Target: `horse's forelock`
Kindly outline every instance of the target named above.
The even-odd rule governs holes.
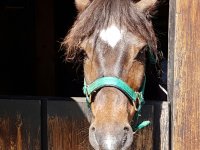
[[[157,41],[151,23],[147,18],[147,16],[143,13],[137,10],[133,4],[130,0],[94,0],[88,8],[79,14],[73,26],[66,37],[65,37],[64,41],[62,45],[65,47],[66,51],[66,58],[69,60],[74,59],[81,51],[81,46],[82,42],[87,40],[92,37],[97,38],[98,38],[98,35],[99,31],[103,29],[108,27],[110,23],[114,21],[116,25],[117,24],[126,28],[130,32],[139,34],[145,39],[149,46],[156,55],[157,43]],[[97,43],[94,43],[94,47],[95,45]]]

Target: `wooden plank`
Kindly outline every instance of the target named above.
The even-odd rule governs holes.
[[[200,87],[199,89],[200,81],[200,66],[199,68],[200,60],[199,58],[200,54],[200,18],[200,0],[176,0],[175,2],[172,0],[170,2],[170,21],[170,30],[174,30],[176,34],[170,34],[169,37],[175,41],[168,44],[170,45],[172,44],[174,48],[170,49],[171,56],[169,60],[169,79],[171,80],[170,87],[174,86],[169,97],[172,102],[172,150],[187,150],[191,149],[198,150],[200,149],[200,122],[199,124],[200,116],[199,110],[200,106],[200,100],[199,102],[200,93]]]
[[[175,38],[175,14],[176,0],[170,0],[169,11],[169,27],[168,32],[169,36],[168,41],[168,50],[169,48],[168,53],[168,78],[167,82],[168,86],[168,101],[172,101],[173,97],[173,89],[174,77],[173,75],[174,71],[173,67],[174,69],[174,54]]]
[[[71,98],[72,101],[48,101],[47,105],[48,121],[48,150],[55,150],[59,149],[62,150],[69,149],[84,150],[88,150],[92,149],[89,143],[88,138],[88,129],[90,120],[89,119],[89,114],[87,106],[85,102],[85,99],[81,98]],[[145,120],[149,120],[152,122],[152,126],[150,126],[136,133],[134,137],[134,143],[131,149],[144,150],[150,150],[155,149],[168,150],[169,143],[168,132],[167,132],[169,125],[169,118],[168,114],[169,108],[169,104],[166,102],[155,102],[151,103],[148,103],[143,107],[142,116],[139,121]],[[153,138],[153,134],[157,136],[157,138]],[[160,125],[155,126],[155,124],[159,124]],[[156,115],[155,113],[161,113]],[[162,136],[158,136],[159,133]],[[161,120],[163,123],[160,124]]]
[[[60,150],[71,149],[82,150],[91,149],[88,140],[88,133],[89,123],[87,119],[86,113],[87,112],[83,110],[87,107],[81,103],[76,103],[72,101],[48,101],[47,105],[48,121],[48,149],[51,150]]]
[[[169,137],[170,133],[169,129],[170,121],[170,110],[169,112],[170,104],[167,102],[152,102],[154,103],[150,103],[154,106],[154,134],[153,138],[154,142],[154,150],[169,150],[170,142]]]
[[[40,118],[41,114],[40,112],[41,104],[40,106],[40,101],[34,101],[28,100],[30,101],[18,100],[0,100],[0,150],[31,150],[29,149],[40,150],[41,148],[41,138],[40,123],[41,125]]]
[[[145,105],[142,109],[141,118],[140,116],[139,122],[141,122],[145,120],[147,120],[151,121],[151,126],[149,126],[139,131],[135,134],[133,139],[133,143],[131,147],[131,149],[142,150],[152,150],[153,148],[153,134],[154,118],[154,107],[151,105]]]

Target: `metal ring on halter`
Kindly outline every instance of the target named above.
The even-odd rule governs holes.
[[[133,105],[135,109],[135,111],[139,111],[138,110],[134,101],[133,100]]]
[[[143,95],[141,92],[136,92],[138,98],[137,99],[139,104],[138,105],[137,111],[138,110],[139,112],[141,108],[144,103],[143,98],[144,100]]]

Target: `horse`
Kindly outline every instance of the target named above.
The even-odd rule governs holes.
[[[89,139],[90,143],[95,150],[125,150],[129,149],[133,141],[134,131],[131,126],[131,122],[134,117],[137,117],[143,103],[143,95],[145,84],[145,77],[146,63],[150,54],[157,62],[157,38],[156,38],[151,19],[151,14],[155,9],[157,4],[157,0],[75,0],[76,7],[78,11],[78,15],[72,27],[62,43],[66,47],[66,60],[77,60],[80,55],[84,57],[83,63],[84,73],[84,91],[88,105],[91,110],[92,115],[91,122],[89,129]]]

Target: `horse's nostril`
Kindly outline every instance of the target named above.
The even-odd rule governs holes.
[[[122,146],[124,146],[127,140],[127,136],[124,136],[122,140]]]
[[[91,131],[95,132],[94,131],[96,130],[95,127],[91,127]]]
[[[124,129],[125,132],[128,132],[130,130],[128,126],[125,126]]]

